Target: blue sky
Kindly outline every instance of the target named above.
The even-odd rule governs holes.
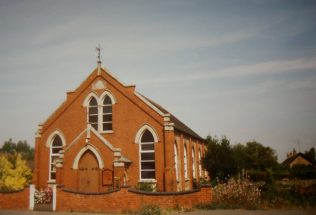
[[[92,71],[96,66],[96,56],[95,47],[101,42],[103,65],[125,83],[136,84],[138,91],[159,103],[204,137],[209,134],[219,136],[226,135],[233,144],[256,140],[276,150],[280,161],[284,159],[286,153],[294,148],[298,149],[298,141],[302,152],[316,145],[316,1],[261,0],[207,1],[200,0],[190,1],[72,1],[28,1],[0,0],[0,144],[12,137],[14,141],[26,139],[32,145],[37,125],[42,122],[64,101],[66,92],[75,89]]]

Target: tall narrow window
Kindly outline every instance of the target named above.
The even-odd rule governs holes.
[[[198,155],[199,169],[199,176],[201,179],[202,175],[202,168],[201,153],[201,149],[199,149]]]
[[[175,142],[174,147],[174,158],[175,168],[176,176],[176,180],[179,180],[179,176],[178,163],[178,154],[177,145]]]
[[[185,144],[184,149],[184,173],[185,179],[188,179],[188,169],[187,154],[187,149]]]
[[[193,178],[196,178],[196,174],[195,159],[195,151],[193,147],[192,148],[192,170]]]
[[[112,129],[112,102],[110,97],[108,96],[107,95],[104,99],[103,104],[103,131],[111,131]]]
[[[98,130],[98,105],[96,100],[93,96],[90,100],[88,110],[88,118],[89,122],[94,129],[97,130]]]
[[[61,139],[57,134],[54,138],[50,148],[50,157],[49,174],[49,180],[52,181],[56,180],[56,168],[55,163],[56,165],[56,160],[58,159],[60,154],[60,150],[62,150],[62,141]]]
[[[146,129],[141,138],[140,149],[140,178],[143,179],[155,179],[155,157],[154,142],[154,138],[152,134],[149,130]]]

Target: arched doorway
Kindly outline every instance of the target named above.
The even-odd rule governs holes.
[[[89,150],[87,150],[82,156],[79,162],[79,176],[78,174],[79,179],[79,183],[78,190],[81,192],[98,192],[99,190],[99,168],[97,160],[93,153]]]

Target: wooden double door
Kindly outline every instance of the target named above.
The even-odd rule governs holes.
[[[89,150],[84,153],[79,162],[78,184],[78,190],[81,192],[98,192],[100,187],[100,172],[97,160],[94,154]]]

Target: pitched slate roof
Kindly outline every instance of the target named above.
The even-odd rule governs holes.
[[[290,157],[289,157],[282,162],[283,165],[288,166],[298,157],[300,156],[309,162],[313,165],[315,165],[315,163],[306,156],[300,152],[296,154]]]
[[[205,142],[205,139],[203,138],[194,131],[189,127],[172,114],[160,105],[145,96],[142,95],[144,98],[148,100],[148,101],[162,112],[165,114],[170,114],[170,119],[174,124],[175,129],[184,133],[192,137],[200,140],[204,142]]]
[[[203,138],[172,114],[160,105],[155,102],[154,101],[139,93],[137,94],[139,94],[152,105],[158,109],[160,111],[165,114],[170,114],[170,119],[172,123],[173,121],[176,130],[180,131],[192,137],[200,140],[205,143],[205,139]],[[41,125],[45,125],[46,124],[55,117],[59,117],[57,116],[67,107],[67,103],[68,97],[67,100],[60,105],[48,118],[44,123],[41,123]],[[76,92],[80,90],[87,82],[91,82],[95,78],[97,71],[97,67],[77,88],[76,90],[71,92]],[[130,86],[136,86],[134,85],[125,85],[108,70],[101,67],[101,71],[105,72],[119,83],[125,87]],[[48,126],[47,126],[42,130],[47,129]]]

